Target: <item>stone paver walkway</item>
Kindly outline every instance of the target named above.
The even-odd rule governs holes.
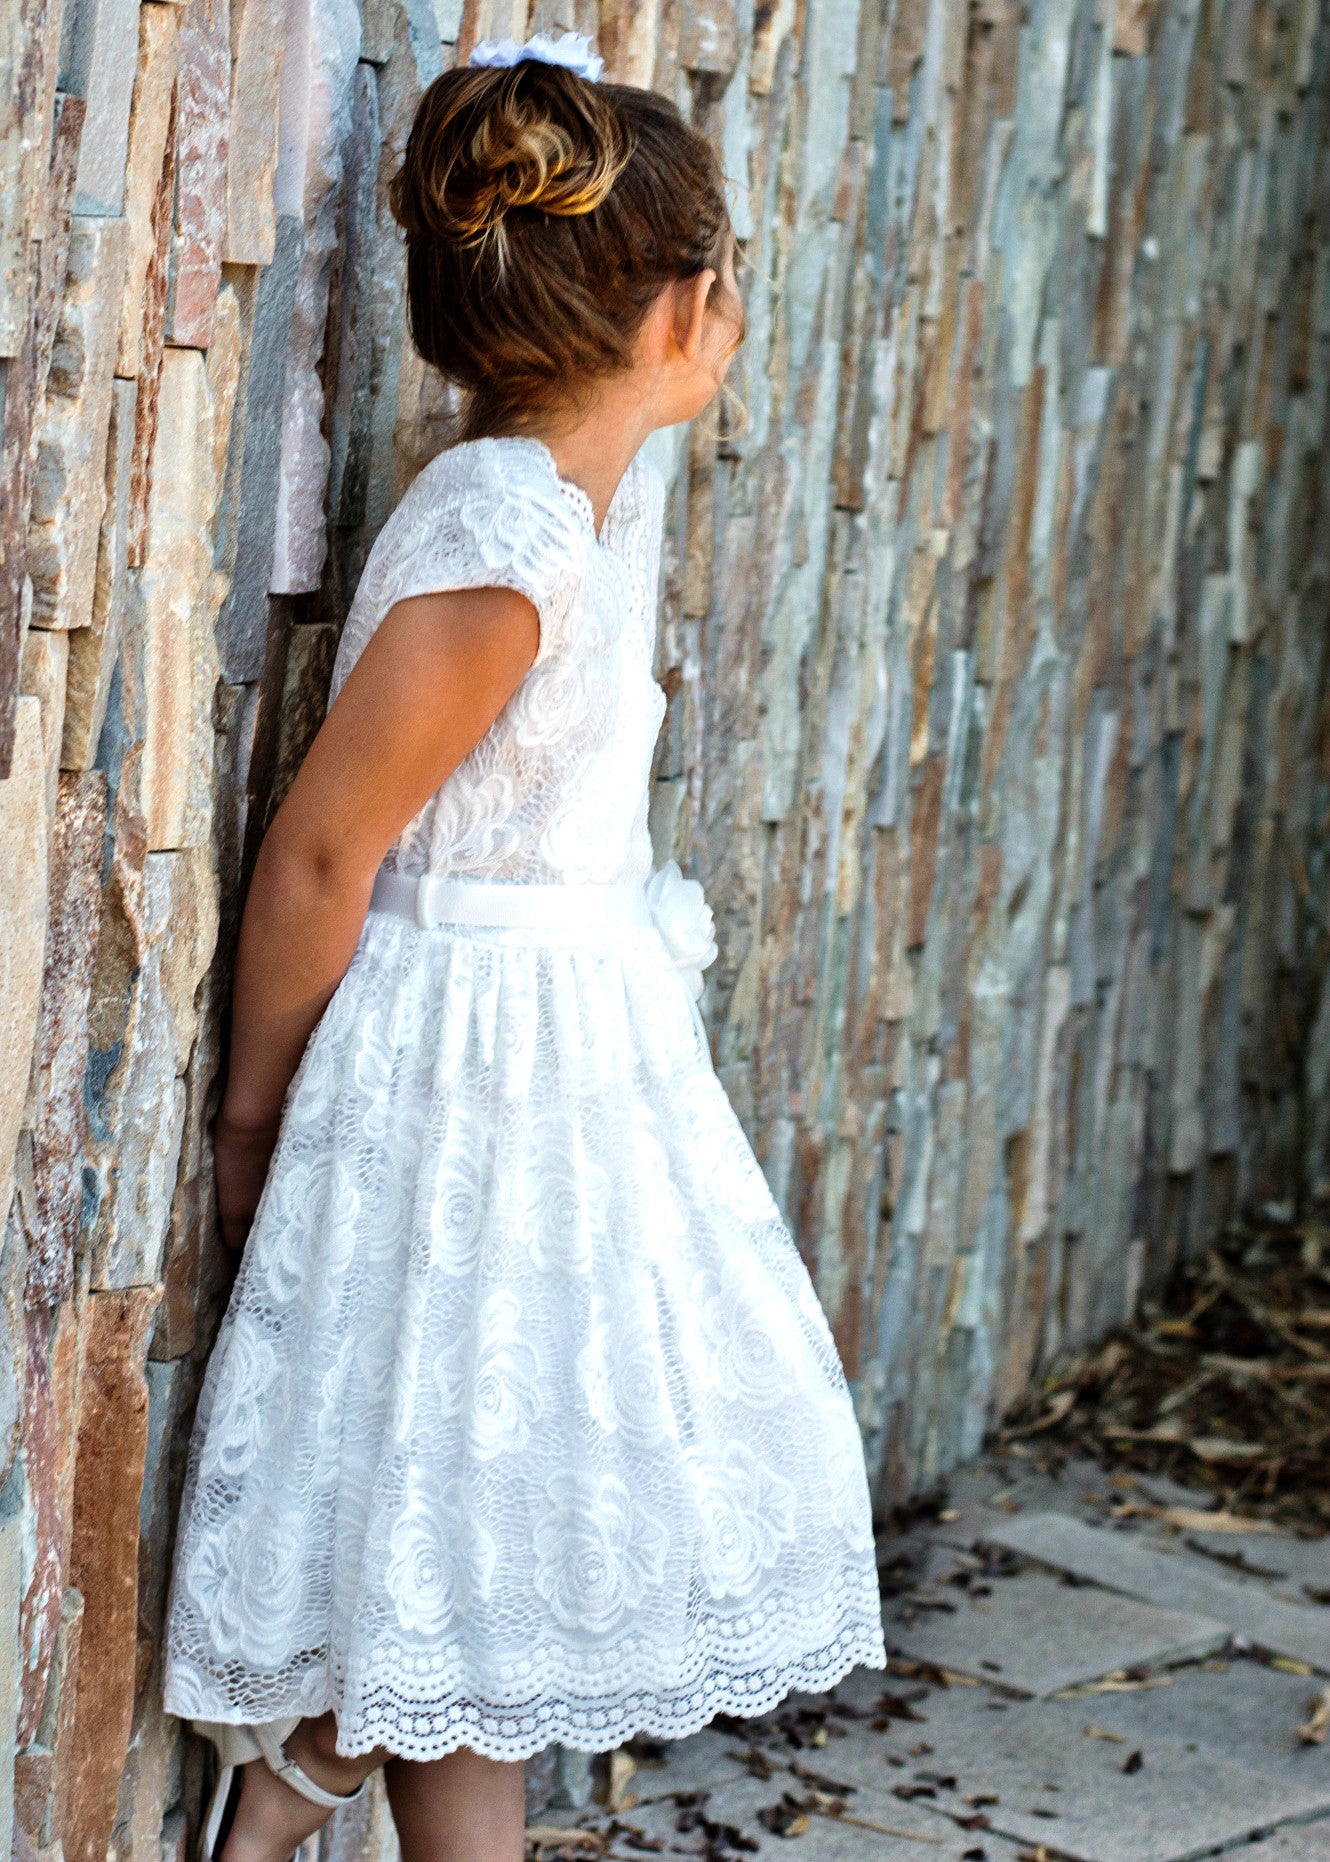
[[[539,1819],[537,1854],[635,1862],[649,1853],[733,1862],[749,1855],[799,1862],[1177,1862],[1224,1854],[1251,1862],[1330,1862],[1330,1746],[1298,1738],[1328,1680],[1330,1544],[1266,1532],[1207,1533],[1193,1516],[1208,1502],[1152,1477],[1112,1476],[1091,1463],[1071,1463],[1057,1477],[1007,1456],[957,1476],[944,1514],[880,1545],[889,1672],[857,1671],[828,1696],[793,1696],[763,1720],[723,1722],[673,1746],[641,1741],[615,1764],[615,1804],[547,1811]]]

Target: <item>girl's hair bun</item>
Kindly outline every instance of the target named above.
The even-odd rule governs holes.
[[[601,89],[562,67],[527,60],[506,68],[461,68],[442,79],[435,109],[418,121],[392,190],[393,211],[407,233],[469,245],[501,234],[508,215],[525,209],[565,218],[589,213],[603,202],[632,154],[632,140],[626,123]]]
[[[643,89],[589,80],[564,67],[527,59],[509,67],[462,67],[434,79],[418,106],[400,170],[391,183],[390,204],[406,235],[407,295],[412,334],[419,354],[462,391],[462,438],[522,430],[547,412],[562,408],[594,379],[630,366],[636,337],[652,300],[671,281],[722,268],[729,220],[715,148],[667,99]]]

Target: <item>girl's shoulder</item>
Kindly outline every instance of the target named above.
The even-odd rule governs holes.
[[[404,541],[418,532],[449,531],[460,548],[472,547],[485,559],[537,545],[565,556],[584,555],[586,541],[577,511],[570,506],[547,448],[540,442],[515,435],[466,441],[446,449],[420,471],[385,526],[385,533],[400,533]],[[389,545],[396,545],[396,535],[389,534]]]
[[[333,680],[334,695],[367,640],[395,604],[418,595],[493,586],[510,587],[532,601],[541,622],[541,658],[565,635],[567,622],[587,571],[588,541],[583,524],[565,496],[548,453],[537,442],[481,438],[446,449],[419,472],[378,534],[365,565],[338,651]]]

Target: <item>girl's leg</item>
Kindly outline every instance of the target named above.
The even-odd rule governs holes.
[[[524,1766],[521,1761],[507,1762],[485,1758],[464,1747],[437,1760],[422,1763],[393,1758],[385,1765],[385,1781],[404,1862],[523,1862],[525,1824]]]
[[[244,1766],[241,1793],[232,1825],[217,1862],[287,1862],[297,1846],[326,1822],[332,1812],[309,1801],[273,1773],[261,1759]],[[386,1753],[381,1750],[349,1759],[336,1752],[337,1726],[332,1711],[316,1718],[302,1720],[285,1741],[285,1750],[315,1783],[336,1794],[348,1794],[385,1761]]]

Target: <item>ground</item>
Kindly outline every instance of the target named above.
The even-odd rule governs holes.
[[[1187,1492],[1159,1476],[1115,1474],[1084,1460],[1047,1471],[1031,1448],[991,1458],[953,1481],[946,1506],[880,1542],[889,1672],[858,1670],[827,1696],[794,1696],[762,1720],[721,1722],[672,1746],[639,1741],[598,1784],[610,1802],[540,1813],[528,1836],[538,1862],[633,1862],[650,1852],[732,1862],[751,1853],[793,1862],[1165,1862],[1234,1853],[1246,1862],[1330,1862],[1330,1539],[1300,1538],[1247,1519],[1215,1532],[1214,1497]]]

